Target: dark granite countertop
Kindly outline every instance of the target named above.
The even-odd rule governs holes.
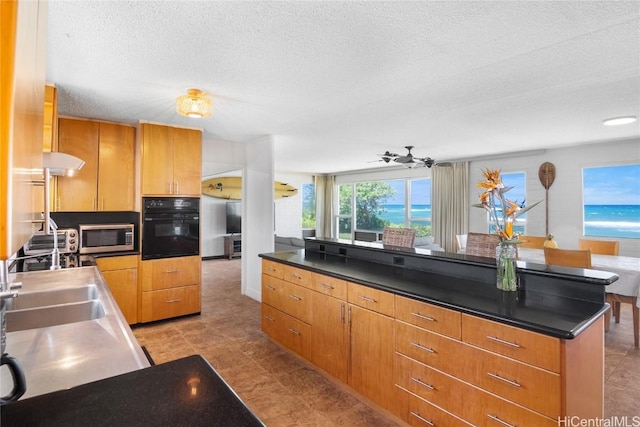
[[[402,267],[397,267],[359,259],[355,259],[303,250],[261,254],[261,257],[317,272],[430,303],[528,330],[563,339],[572,339],[602,315],[610,306],[604,302],[596,302],[522,289],[517,292],[507,292],[499,291],[494,284],[490,284],[484,281],[456,277],[454,270],[449,274],[439,274]],[[455,269],[456,264],[452,263],[450,268]],[[577,287],[586,284],[576,283]]]
[[[264,425],[244,404],[201,355],[188,357],[75,387],[34,397],[3,405],[0,410],[1,426],[83,426],[125,426],[129,427],[142,426],[205,426],[244,427]]]

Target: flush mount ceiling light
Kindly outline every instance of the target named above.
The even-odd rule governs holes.
[[[176,102],[176,111],[183,116],[194,118],[199,118],[211,116],[212,112],[212,102],[205,92],[198,89],[188,89],[187,94],[177,97]]]
[[[603,124],[607,126],[614,126],[627,124],[632,123],[637,121],[637,117],[633,116],[624,116],[622,117],[618,117],[607,119],[603,121]]]

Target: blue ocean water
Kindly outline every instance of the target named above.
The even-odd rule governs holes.
[[[615,237],[628,238],[640,238],[640,205],[587,205],[584,209],[584,235],[589,236]],[[405,213],[404,205],[396,204],[384,205],[384,211],[380,216],[382,219],[387,220],[392,224],[403,225]],[[431,225],[431,205],[412,205],[411,218],[418,218],[421,220],[413,222],[425,225]],[[524,232],[524,226],[519,226],[516,224],[515,231]]]
[[[640,205],[586,205],[584,208],[584,235],[589,236],[615,237],[630,238],[640,238]]]

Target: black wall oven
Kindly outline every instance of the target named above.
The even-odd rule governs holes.
[[[200,232],[199,221],[199,198],[151,197],[144,197],[143,201],[142,226],[142,260],[199,255],[199,236]]]

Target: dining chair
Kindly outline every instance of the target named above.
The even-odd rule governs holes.
[[[589,249],[583,250],[575,250],[552,248],[544,247],[545,263],[549,265],[555,265],[579,268],[591,268],[591,252]]]
[[[619,241],[600,240],[584,239],[579,239],[579,249],[590,249],[592,254],[609,255],[618,256],[619,252]]]
[[[467,235],[465,254],[468,255],[478,256],[490,258],[496,258],[496,248],[500,242],[500,238],[495,234],[474,233],[470,231]]]
[[[409,228],[385,227],[383,231],[382,244],[386,245],[398,247],[408,247],[412,248],[414,245],[416,230]]]
[[[467,240],[467,234],[457,234],[456,237],[457,247],[457,251],[461,253],[465,253],[466,246]]]
[[[544,247],[544,243],[548,238],[545,236],[535,236],[521,235],[517,238],[520,242],[518,246],[524,248],[542,249]]]

